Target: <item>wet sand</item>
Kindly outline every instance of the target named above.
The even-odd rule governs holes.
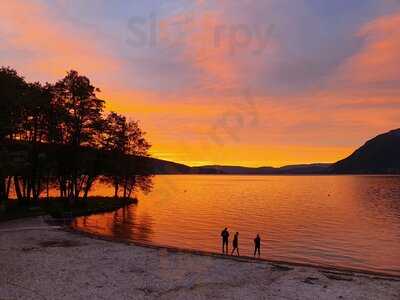
[[[202,255],[163,248],[140,246],[103,240],[71,232],[55,226],[50,226],[41,217],[0,223],[0,299],[206,299],[210,298],[223,299],[400,299],[400,278],[353,272],[244,259],[223,258],[216,255]]]

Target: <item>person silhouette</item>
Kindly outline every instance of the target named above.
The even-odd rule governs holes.
[[[255,249],[254,252],[254,256],[256,256],[257,251],[258,253],[259,258],[260,256],[260,251],[261,243],[261,239],[258,233],[256,237],[254,240]]]
[[[228,245],[229,237],[229,233],[226,227],[221,233],[222,241],[222,253],[224,254],[228,254]],[[225,253],[225,248],[226,248],[226,252]]]
[[[238,238],[239,234],[237,231],[234,236],[233,243],[233,249],[231,255],[233,255],[236,249],[237,255],[238,256],[240,256],[239,251],[239,247],[238,242],[239,244]]]

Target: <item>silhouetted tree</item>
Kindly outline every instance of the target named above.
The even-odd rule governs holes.
[[[11,178],[10,174],[7,174],[8,169],[9,159],[4,146],[5,140],[13,140],[16,135],[21,132],[22,109],[24,105],[24,93],[26,89],[26,83],[23,77],[19,76],[15,70],[7,67],[2,67],[0,70],[0,155],[1,159],[0,178],[0,201],[3,200],[7,202],[9,192],[11,183]]]
[[[145,133],[140,128],[136,121],[127,121],[127,118],[114,112],[112,112],[107,116],[105,129],[103,132],[103,149],[104,149],[120,156],[128,155],[143,156],[148,156],[148,151],[151,146],[144,137]],[[123,189],[123,198],[129,198],[135,187],[137,182],[136,176],[139,174],[138,170],[128,164],[120,164],[114,167],[113,175],[106,177],[107,181],[113,184],[115,191],[115,197],[118,197],[120,185]]]
[[[105,101],[97,98],[95,93],[101,91],[92,85],[87,77],[79,75],[78,72],[72,70],[61,80],[56,83],[54,87],[55,99],[55,103],[64,108],[64,115],[62,120],[63,134],[63,143],[75,146],[93,146],[94,137],[102,124],[102,116]]]
[[[43,87],[40,83],[29,83],[26,88],[25,97],[25,103],[23,111],[22,125],[24,134],[24,140],[31,145],[31,149],[29,158],[30,170],[24,179],[26,190],[24,200],[29,201],[32,197],[34,201],[38,202],[41,190],[43,189],[43,173],[46,162],[45,154],[39,154],[39,148],[40,144],[47,141],[49,125],[48,124],[48,109],[50,106],[52,99],[52,95],[50,91],[47,87]]]
[[[0,201],[7,200],[12,183],[18,200],[22,203],[39,200],[41,193],[46,189],[48,197],[50,187],[57,183],[60,191],[60,196],[74,202],[78,200],[83,191],[83,199],[87,199],[89,191],[97,178],[105,174],[115,187],[117,197],[119,189],[123,188],[124,197],[129,197],[136,188],[147,189],[151,187],[151,179],[137,157],[147,156],[150,145],[144,137],[144,133],[136,121],[127,121],[126,117],[112,112],[104,119],[104,101],[97,98],[98,89],[92,85],[89,79],[72,70],[65,77],[54,84],[27,83],[14,69],[4,67],[0,69]]]
[[[96,146],[96,136],[102,128],[103,121],[102,116],[104,108],[104,101],[97,98],[96,93],[100,91],[92,85],[87,77],[79,75],[76,71],[72,70],[61,80],[56,83],[54,87],[54,103],[58,106],[62,106],[64,110],[61,121],[62,137],[63,143],[71,146],[73,151],[71,152],[69,173],[60,174],[60,189],[61,193],[66,192],[70,200],[74,201],[78,200],[81,190],[84,185],[89,186],[86,181],[89,180],[88,176],[84,176],[78,172],[80,162],[78,158],[79,146]]]
[[[19,76],[15,70],[7,67],[1,67],[0,70],[0,142],[3,142],[5,138],[12,140],[16,134],[21,132],[20,124],[22,117],[22,109],[24,105],[24,94],[26,90],[26,83],[23,77]]]

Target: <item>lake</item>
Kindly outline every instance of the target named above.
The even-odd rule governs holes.
[[[253,256],[253,240],[258,232],[262,240],[261,257],[274,260],[358,269],[396,275],[400,275],[400,177],[396,176],[236,176],[214,175],[164,175],[154,177],[154,189],[147,195],[139,195],[139,203],[117,212],[78,218],[74,221],[74,226],[81,230],[111,237],[155,245],[162,245],[221,253],[220,233],[224,227],[228,227],[232,239],[235,232],[239,232],[240,255]],[[113,189],[98,185],[92,194],[107,196],[113,194]]]

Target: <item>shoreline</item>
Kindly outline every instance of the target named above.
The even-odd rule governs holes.
[[[372,300],[376,299],[393,300],[400,298],[400,279],[389,276],[380,276],[318,267],[304,266],[283,262],[274,262],[243,257],[224,256],[217,254],[148,245],[141,245],[120,241],[110,240],[87,233],[59,226],[49,226],[42,217],[0,223],[0,295],[6,299],[89,299],[206,299],[210,298],[225,299],[361,299]]]
[[[160,245],[131,241],[104,236],[99,234],[70,227],[64,228],[65,231],[91,238],[133,246],[159,250],[166,250],[175,253],[184,253],[221,259],[226,259],[241,262],[255,263],[260,262],[271,264],[298,267],[314,268],[322,271],[335,272],[342,274],[373,277],[377,279],[387,280],[391,280],[400,282],[400,275],[389,274],[382,272],[359,269],[348,267],[341,267],[330,265],[321,265],[309,263],[303,263],[268,259],[262,258],[257,258],[249,256],[238,256],[226,255],[218,253],[200,250],[176,247],[165,245]]]

